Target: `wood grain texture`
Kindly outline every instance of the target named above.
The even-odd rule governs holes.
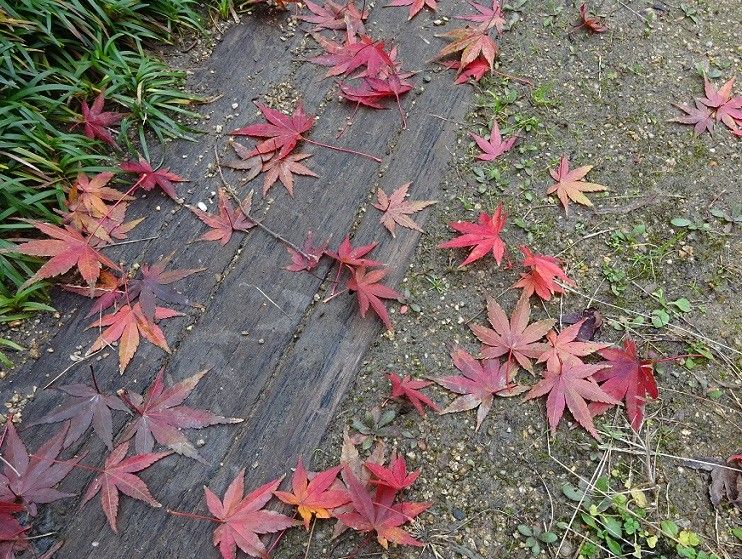
[[[285,474],[301,454],[308,461],[368,348],[381,331],[381,324],[372,314],[360,318],[354,295],[340,296],[325,304],[315,302],[315,294],[325,297],[327,264],[320,267],[315,276],[284,271],[289,258],[284,247],[258,229],[233,237],[229,244],[191,243],[205,228],[188,210],[157,197],[162,210],[154,213],[152,195],[132,207],[130,215],[148,215],[131,237],[158,236],[152,242],[122,246],[115,257],[126,262],[147,261],[174,252],[172,267],[207,267],[206,271],[187,278],[177,286],[206,309],[162,324],[174,353],[170,356],[144,342],[123,377],[118,375],[115,353],[93,363],[99,383],[108,391],[121,387],[143,391],[162,365],[174,382],[209,366],[211,370],[186,403],[247,420],[243,424],[186,432],[191,441],[203,437],[207,466],[171,455],[141,475],[164,507],[185,511],[204,512],[202,485],[206,482],[220,495],[240,468],[247,467],[249,487]],[[354,108],[338,101],[333,80],[322,80],[323,69],[300,60],[307,38],[301,32],[284,42],[276,39],[283,17],[249,18],[231,28],[193,81],[225,95],[209,107],[210,125],[224,122],[238,102],[240,115],[226,123],[224,131],[256,120],[252,101],[287,87],[301,92],[307,110],[321,115],[310,137],[382,156],[384,164],[306,145],[301,149],[314,155],[307,162],[321,178],[299,178],[293,199],[277,184],[271,192],[272,202],[259,201],[257,213],[268,226],[299,244],[308,229],[334,246],[354,227],[353,245],[380,241],[372,256],[389,264],[389,284],[397,286],[418,243],[419,233],[403,229],[394,240],[379,223],[379,212],[367,205],[378,184],[388,191],[411,180],[414,199],[435,199],[447,168],[456,134],[452,124],[430,116],[435,113],[460,122],[472,96],[469,87],[451,85],[451,74],[435,74],[429,84],[417,76],[418,89],[402,99],[410,126],[403,130],[397,110],[358,112],[348,135],[334,140]],[[64,545],[57,558],[148,558],[219,557],[211,545],[212,524],[175,517],[124,497],[119,505],[119,537],[110,532],[97,501],[77,511],[78,497],[52,506],[52,516]],[[49,345],[54,349],[16,373],[3,389],[24,391],[32,385],[40,386],[70,364],[69,355],[93,342],[95,332],[85,334],[87,301],[61,292],[54,302],[66,318]],[[166,163],[193,181],[178,188],[189,204],[208,199],[221,183],[213,168],[213,146],[229,159],[224,135],[206,134],[195,143],[177,142],[165,146]],[[373,10],[371,35],[398,39],[403,67],[421,71],[438,46],[432,25],[407,24],[404,10]],[[32,418],[45,414],[60,403],[60,393],[47,389],[25,410]],[[79,469],[63,482],[62,489],[81,493],[92,476]],[[91,438],[71,451],[88,450],[87,463],[102,462],[104,447]],[[86,365],[72,368],[60,382],[90,382]],[[53,428],[23,433],[33,449]],[[239,174],[224,170],[229,183],[239,185]],[[238,189],[261,188],[260,179]],[[423,210],[415,219],[422,225],[428,212]],[[114,428],[121,429],[124,418],[120,413]]]

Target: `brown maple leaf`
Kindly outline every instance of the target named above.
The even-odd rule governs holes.
[[[588,165],[577,168],[570,171],[569,166],[569,161],[566,156],[562,156],[558,168],[549,171],[553,179],[557,182],[547,189],[547,195],[555,193],[561,202],[565,209],[565,213],[568,214],[568,205],[570,199],[575,202],[592,208],[593,204],[583,192],[589,192],[606,191],[608,187],[595,183],[586,182],[582,180],[593,167],[592,165]]]
[[[557,368],[546,368],[543,373],[543,379],[533,386],[526,396],[526,400],[548,395],[546,404],[548,421],[552,434],[556,433],[556,428],[567,407],[575,420],[595,438],[600,438],[594,425],[587,401],[616,405],[620,402],[601,389],[593,377],[597,373],[606,368],[606,364],[585,364],[574,362],[563,363]]]
[[[408,216],[436,203],[436,201],[412,201],[406,200],[411,181],[400,186],[388,196],[380,187],[377,191],[377,202],[372,205],[384,213],[379,221],[387,228],[393,237],[395,237],[395,229],[397,224],[416,231],[423,232],[423,230]]]
[[[262,193],[264,198],[274,183],[279,180],[284,185],[290,196],[293,196],[294,174],[315,177],[319,176],[300,162],[312,156],[309,154],[299,153],[297,154],[290,154],[283,158],[279,158],[275,156],[262,165],[262,171],[266,173]]]
[[[146,503],[153,507],[161,507],[160,503],[153,497],[144,481],[134,474],[147,468],[161,459],[171,454],[171,452],[166,452],[136,455],[126,458],[130,443],[124,442],[116,447],[106,459],[102,472],[89,485],[83,497],[81,505],[85,504],[100,492],[101,498],[101,506],[113,531],[118,534],[117,523],[119,492]]]
[[[251,155],[251,150],[243,145],[235,141],[230,142],[239,159],[237,160],[224,162],[224,166],[234,169],[247,171],[247,175],[242,178],[243,182],[249,182],[260,174],[263,166],[263,156],[257,155]]]
[[[439,36],[449,39],[451,43],[439,51],[433,60],[437,60],[451,55],[460,53],[459,66],[459,74],[471,63],[481,56],[486,60],[490,70],[494,70],[494,61],[498,52],[497,44],[489,37],[487,30],[480,28],[465,27],[452,30]]]
[[[118,341],[119,345],[119,369],[122,374],[132,359],[139,345],[140,335],[169,354],[170,350],[163,332],[159,326],[145,316],[139,303],[123,305],[113,312],[100,318],[87,328],[105,328],[87,352],[93,353]],[[184,314],[167,308],[156,307],[153,320],[157,321],[182,315]]]
[[[387,275],[387,270],[383,269],[376,269],[368,271],[363,267],[352,269],[352,275],[347,284],[348,290],[356,293],[361,316],[365,317],[367,311],[371,308],[383,322],[388,330],[393,330],[393,325],[382,299],[402,300],[402,295],[393,289],[379,283]]]
[[[107,216],[110,212],[110,208],[106,205],[106,201],[118,202],[135,200],[134,198],[106,185],[112,180],[115,174],[108,172],[100,173],[90,178],[86,174],[81,172],[77,177],[75,182],[71,188],[68,197],[69,201],[68,206],[71,212],[82,210],[90,216],[96,218]]]
[[[485,359],[495,359],[506,355],[508,362],[513,362],[533,373],[532,359],[537,359],[548,349],[548,345],[539,341],[545,336],[555,323],[554,319],[547,319],[529,324],[531,308],[527,297],[521,297],[517,303],[510,319],[509,319],[500,305],[493,299],[488,299],[487,306],[488,321],[493,328],[477,325],[470,325],[472,331],[485,346],[481,352],[481,357]]]
[[[479,361],[461,348],[455,348],[451,355],[455,366],[463,374],[454,376],[447,376],[434,379],[438,384],[460,395],[440,413],[444,414],[471,410],[477,407],[477,417],[475,430],[478,430],[491,409],[495,396],[502,396],[506,397],[518,395],[526,391],[527,387],[510,383],[511,367],[509,363],[501,364],[498,359],[486,359]]]
[[[229,418],[217,415],[207,410],[181,405],[208,371],[204,370],[166,389],[164,381],[164,367],[158,373],[144,396],[133,392],[122,391],[118,393],[138,417],[127,427],[120,440],[125,441],[135,437],[135,446],[137,453],[148,453],[152,451],[155,441],[171,449],[177,453],[206,463],[196,449],[186,438],[181,429],[197,429],[219,424],[231,424],[243,422],[243,418]]]
[[[197,240],[212,241],[218,241],[222,245],[226,245],[231,238],[234,231],[247,232],[256,225],[245,213],[250,211],[252,202],[252,190],[238,208],[234,208],[226,191],[220,188],[218,194],[219,199],[218,206],[219,215],[209,214],[196,207],[188,205],[186,206],[204,223],[212,229],[201,235]]]
[[[242,469],[227,489],[223,501],[207,487],[204,487],[206,503],[209,510],[220,525],[215,529],[213,538],[214,546],[218,546],[223,559],[235,559],[237,547],[252,557],[266,559],[268,555],[266,548],[259,538],[259,534],[275,533],[301,523],[280,513],[263,509],[282,481],[283,477],[267,483],[244,496],[244,483],[245,469]]]

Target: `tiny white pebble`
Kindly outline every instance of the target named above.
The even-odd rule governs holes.
[[[197,206],[201,211],[207,211],[208,209],[205,203],[203,202],[199,202],[198,201]]]
[[[232,109],[237,109],[239,106],[239,104],[237,103],[232,103],[231,106]]]

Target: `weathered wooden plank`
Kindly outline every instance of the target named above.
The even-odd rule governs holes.
[[[144,475],[163,504],[183,510],[203,509],[201,483],[210,478],[218,491],[243,466],[248,466],[253,485],[286,471],[298,455],[316,446],[360,359],[381,328],[374,317],[359,318],[352,297],[339,298],[327,304],[310,307],[321,280],[310,275],[294,275],[280,269],[288,260],[284,249],[258,230],[220,250],[214,245],[183,246],[183,239],[194,239],[202,229],[182,208],[163,222],[160,237],[145,249],[147,260],[176,248],[174,267],[208,266],[209,271],[191,278],[183,286],[192,298],[209,306],[190,331],[185,320],[168,331],[179,330],[168,369],[177,380],[209,365],[213,368],[193,397],[193,404],[249,419],[244,427],[218,427],[203,433],[208,442],[202,451],[213,465],[206,467],[183,458],[170,457]],[[446,147],[454,137],[452,129],[428,114],[443,113],[455,120],[461,116],[470,93],[467,88],[450,86],[447,76],[439,76],[416,98],[411,93],[404,104],[412,104],[409,129],[402,132],[396,111],[361,112],[342,145],[358,150],[385,152],[395,146],[383,171],[382,184],[388,189],[411,179],[415,198],[434,198],[449,157]],[[310,161],[323,179],[300,181],[293,200],[277,192],[265,222],[299,243],[308,228],[322,238],[332,235],[334,245],[351,228],[379,175],[379,167],[349,155],[306,148],[316,154]],[[56,506],[66,544],[59,557],[115,557],[123,553],[138,557],[186,557],[207,548],[213,525],[174,518],[125,499],[121,503],[122,536],[111,535],[96,504],[77,514],[65,514],[65,505]],[[376,253],[392,267],[391,283],[401,278],[419,236],[406,230],[393,242],[379,224],[375,211],[362,218],[354,243],[383,240]],[[274,66],[293,68],[268,84],[260,76],[239,100],[241,108],[258,91],[264,93],[277,83],[318,84],[305,92],[307,107],[319,107],[333,83],[319,80],[317,67],[285,60],[288,48]],[[244,59],[244,44],[252,35],[238,30],[215,53],[214,72],[202,71],[228,92],[213,113],[224,116],[229,113],[239,66],[234,59]],[[101,364],[99,379],[143,389],[164,359],[157,349],[143,348],[121,381],[115,377],[113,356]],[[182,151],[191,176],[203,176],[215,141],[221,146],[223,139],[208,136],[196,148]],[[311,136],[318,139],[330,138],[352,108],[331,102]],[[376,10],[377,35],[400,36],[406,20],[393,10]],[[430,57],[430,48],[414,36],[400,47],[402,59],[420,61]],[[28,371],[40,379],[46,367],[58,370],[60,357],[46,355]],[[73,345],[62,338],[85,323],[78,316],[57,337],[61,348]],[[56,402],[44,395],[34,404],[33,413],[42,413]],[[216,176],[197,181],[201,191],[217,190]],[[79,488],[89,476],[78,471],[66,485]],[[88,374],[80,369],[69,375],[80,381]],[[100,448],[88,443],[92,456],[101,456]],[[254,120],[245,111],[236,124]]]

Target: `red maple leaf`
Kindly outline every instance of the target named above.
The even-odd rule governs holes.
[[[389,468],[373,462],[365,462],[364,466],[378,479],[370,480],[371,484],[384,486],[395,491],[401,491],[412,486],[418,478],[420,474],[420,470],[408,472],[406,466],[406,462],[403,456],[397,456],[390,459]]]
[[[123,305],[113,312],[100,318],[87,328],[105,328],[89,349],[90,354],[119,341],[119,369],[122,374],[132,359],[139,345],[141,335],[153,344],[170,354],[170,349],[161,328],[153,321],[149,320],[144,314],[139,303]],[[167,308],[155,307],[154,320],[161,320],[181,316],[184,314]]]
[[[82,234],[89,236],[88,243],[97,248],[112,243],[114,239],[122,240],[127,238],[127,234],[143,221],[144,217],[127,222],[125,221],[128,204],[120,203],[110,206],[106,206],[107,210],[105,214],[99,217],[91,214],[80,204],[69,202],[68,211],[58,211],[63,219],[63,223],[71,225]]]
[[[30,529],[30,526],[23,527],[18,520],[13,514],[24,511],[23,505],[17,503],[5,501],[0,501],[0,557],[12,559],[15,559],[14,551],[22,551],[27,545],[27,541],[23,533]]]
[[[298,103],[292,115],[290,116],[261,104],[256,105],[268,123],[254,124],[231,131],[230,135],[268,138],[258,144],[254,150],[249,153],[249,157],[270,154],[277,151],[277,158],[282,159],[291,153],[299,141],[303,139],[302,134],[310,130],[314,123],[314,115],[306,115],[302,102]]]
[[[100,274],[102,265],[116,270],[120,269],[116,264],[90,245],[89,240],[84,237],[76,230],[68,225],[62,228],[49,224],[28,220],[35,228],[52,238],[39,240],[31,240],[14,247],[12,251],[27,255],[51,257],[38,271],[21,285],[19,289],[23,290],[29,285],[39,280],[49,278],[66,273],[71,269],[76,266],[80,274],[89,286],[94,286]]]
[[[227,245],[234,231],[248,232],[255,224],[245,213],[250,211],[252,202],[252,190],[236,210],[233,206],[225,189],[219,189],[218,216],[205,212],[194,206],[187,206],[201,221],[212,229],[201,235],[197,240],[212,241],[218,241],[222,245]]]
[[[483,152],[477,156],[477,160],[488,161],[493,161],[503,154],[511,150],[517,139],[517,136],[512,136],[503,141],[497,121],[493,120],[492,127],[489,140],[470,132],[470,135],[475,141],[478,146]]]
[[[284,269],[293,272],[310,271],[314,269],[319,265],[320,259],[325,253],[327,246],[327,242],[320,245],[315,245],[312,231],[307,231],[306,237],[304,243],[301,248],[301,253],[290,247],[286,247],[292,259],[292,263]]]
[[[556,428],[567,407],[575,420],[595,438],[599,438],[586,400],[614,405],[620,402],[600,388],[593,376],[600,371],[606,368],[606,364],[584,364],[573,362],[568,362],[555,369],[547,367],[543,372],[543,379],[533,386],[526,396],[526,400],[548,395],[546,403],[548,421],[552,434],[556,433]]]
[[[411,19],[425,7],[427,7],[434,12],[437,10],[437,4],[436,0],[390,0],[392,1],[384,7],[398,7],[409,6],[409,15],[408,20]]]
[[[348,0],[346,4],[342,5],[334,3],[330,0],[325,0],[322,6],[308,0],[303,2],[313,15],[304,15],[299,18],[303,21],[315,24],[315,31],[319,31],[323,29],[336,30],[345,30],[351,34],[361,34],[365,33],[363,22],[368,16],[368,10],[364,9],[362,13],[355,5],[354,0]]]
[[[531,308],[527,297],[521,297],[515,307],[509,320],[501,306],[493,299],[488,299],[487,306],[488,321],[493,328],[477,325],[470,325],[472,331],[485,346],[481,352],[481,357],[485,359],[496,359],[505,355],[509,363],[514,362],[530,372],[534,372],[531,360],[539,358],[548,348],[547,344],[539,342],[555,324],[554,319],[547,319],[529,324]]]
[[[617,400],[625,402],[626,412],[632,427],[638,433],[643,423],[645,405],[648,397],[656,399],[659,394],[653,371],[653,361],[638,358],[636,342],[630,339],[625,339],[622,348],[601,349],[598,353],[607,361],[607,367],[594,375],[595,380],[601,384],[601,389]],[[589,408],[593,415],[601,414],[611,407],[611,404],[592,403]]]
[[[385,299],[402,300],[402,295],[393,289],[379,283],[387,275],[387,270],[383,269],[377,269],[368,271],[363,267],[352,269],[352,275],[347,284],[348,290],[356,293],[361,316],[365,317],[367,311],[371,308],[383,322],[388,330],[393,330],[393,325],[384,304],[381,299]]]
[[[77,463],[79,458],[62,461],[58,460],[69,425],[64,425],[54,436],[43,443],[34,454],[30,454],[17,432],[12,422],[7,422],[5,429],[3,459],[4,467],[0,479],[0,500],[22,503],[31,516],[37,515],[37,505],[50,503],[74,495],[59,491],[54,487],[63,480]]]
[[[509,363],[501,364],[498,359],[487,359],[479,361],[462,349],[457,347],[451,354],[455,367],[461,371],[462,375],[440,377],[435,379],[438,384],[460,395],[440,413],[442,414],[460,412],[478,408],[476,425],[475,429],[478,430],[491,409],[495,396],[509,397],[523,393],[528,388],[510,383],[511,369]]]
[[[293,174],[306,176],[317,177],[319,176],[301,162],[311,156],[310,154],[302,153],[297,154],[290,154],[283,158],[275,156],[262,165],[262,171],[266,173],[262,193],[264,198],[273,185],[279,180],[284,185],[290,196],[293,196],[293,191],[294,181]]]
[[[445,61],[442,63],[446,68],[457,70],[457,75],[453,83],[460,84],[467,83],[470,79],[476,82],[480,81],[481,79],[490,69],[488,62],[481,55],[462,69],[459,61]]]
[[[565,209],[565,213],[568,214],[568,205],[570,200],[583,205],[592,207],[594,205],[583,192],[594,192],[608,190],[605,186],[600,184],[587,182],[582,180],[593,167],[592,165],[587,165],[571,170],[569,168],[569,161],[566,156],[562,156],[558,168],[549,171],[553,179],[557,182],[549,187],[546,193],[548,195],[555,192]]]
[[[118,534],[117,520],[119,497],[119,492],[146,503],[153,507],[161,507],[160,503],[153,497],[144,481],[134,474],[147,468],[161,459],[171,454],[171,452],[166,452],[136,455],[126,458],[130,443],[124,442],[116,447],[106,458],[102,472],[89,485],[82,499],[82,506],[100,492],[101,498],[101,506],[113,531]]]
[[[500,33],[503,32],[506,21],[503,15],[502,9],[499,0],[492,0],[492,4],[491,8],[470,0],[468,2],[478,13],[473,15],[461,16],[456,16],[455,19],[470,21],[478,23],[480,27],[486,30],[494,28]]]
[[[599,19],[589,14],[588,9],[584,2],[579,8],[581,23],[576,29],[583,27],[589,31],[595,33],[603,33],[609,28]]]
[[[422,232],[422,229],[408,216],[436,203],[436,201],[424,200],[426,201],[413,201],[405,200],[411,182],[403,184],[388,196],[380,187],[377,191],[377,202],[372,205],[384,213],[379,222],[386,227],[393,237],[395,237],[396,224],[417,231]]]
[[[712,133],[714,129],[714,119],[713,114],[709,108],[697,99],[695,102],[695,107],[688,104],[672,104],[687,114],[682,116],[671,119],[671,122],[676,122],[684,124],[690,124],[694,126],[694,135],[699,136],[706,131]]]
[[[734,78],[728,80],[718,91],[708,79],[704,78],[704,87],[706,97],[695,100],[714,111],[713,115],[716,120],[722,122],[731,130],[735,130],[742,121],[742,96],[733,96]]]
[[[526,273],[521,274],[521,279],[512,286],[518,288],[523,288],[523,297],[529,297],[535,293],[543,300],[550,300],[552,295],[564,293],[564,289],[553,280],[559,279],[568,284],[572,283],[561,267],[559,260],[555,257],[534,253],[526,246],[521,246],[520,250],[524,257],[522,265],[530,270]]]
[[[597,351],[608,347],[611,344],[594,342],[576,341],[579,335],[584,319],[578,322],[561,330],[558,334],[552,330],[547,333],[548,348],[542,354],[538,359],[539,363],[545,362],[549,368],[556,370],[561,362],[563,364],[569,363],[578,364],[582,364],[581,358],[589,355]]]
[[[424,503],[404,502],[394,503],[395,491],[380,485],[373,496],[351,471],[346,468],[346,477],[353,507],[353,512],[338,514],[338,519],[345,525],[352,529],[362,532],[375,532],[380,545],[387,549],[389,541],[401,545],[422,546],[425,545],[400,527],[410,521],[430,507],[430,503]]]
[[[365,76],[357,87],[347,84],[340,84],[341,96],[348,100],[373,109],[384,109],[383,100],[390,98],[395,98],[404,128],[406,128],[406,117],[401,105],[400,97],[413,89],[413,84],[408,81],[413,73],[400,73],[396,68],[394,72],[389,72],[383,78]]]
[[[120,164],[120,168],[127,173],[134,173],[140,175],[135,184],[137,187],[147,191],[151,191],[157,186],[166,194],[174,200],[178,200],[174,182],[187,182],[187,180],[174,173],[167,167],[161,167],[156,170],[152,168],[149,162],[140,156],[138,162],[131,161],[125,162]]]
[[[73,385],[59,386],[59,390],[71,397],[69,402],[64,404],[54,411],[31,423],[29,425],[47,424],[70,420],[70,424],[63,443],[65,449],[80,438],[88,429],[92,425],[95,432],[108,448],[112,450],[112,419],[111,410],[115,410],[127,412],[129,410],[118,397],[100,392],[97,387],[93,387],[83,384],[71,384]]]
[[[457,248],[474,247],[468,256],[458,267],[463,267],[491,253],[499,267],[505,251],[505,246],[500,236],[507,220],[507,214],[503,212],[503,207],[500,203],[491,217],[485,212],[480,213],[477,223],[463,222],[450,222],[448,226],[460,233],[459,237],[438,245],[439,248]]]
[[[237,548],[251,556],[264,559],[268,557],[267,550],[259,538],[260,534],[274,533],[299,524],[299,522],[279,513],[263,509],[281,482],[283,478],[276,479],[256,489],[244,497],[244,479],[245,471],[243,468],[226,490],[223,501],[207,487],[204,488],[207,508],[221,524],[214,531],[213,542],[219,549],[223,559],[235,559]]]
[[[179,454],[205,462],[194,446],[186,438],[181,429],[197,429],[219,424],[229,424],[243,422],[242,418],[229,418],[217,415],[207,410],[189,407],[181,404],[190,394],[207,371],[202,371],[165,389],[164,376],[164,367],[158,373],[144,396],[133,392],[123,391],[119,394],[138,417],[128,425],[122,436],[122,442],[134,437],[136,452],[142,454],[151,452],[155,441]]]
[[[494,66],[494,61],[497,55],[498,49],[496,44],[489,36],[486,29],[466,27],[452,30],[439,36],[449,39],[452,42],[438,52],[434,59],[437,60],[451,55],[460,53],[459,64],[460,62],[459,73],[480,56],[485,59],[490,69],[493,70]]]
[[[332,258],[338,261],[339,265],[348,267],[351,271],[356,268],[363,267],[370,267],[383,265],[382,263],[371,259],[364,258],[364,256],[373,250],[377,246],[377,242],[372,243],[358,247],[353,248],[347,235],[338,247],[337,252],[327,251],[326,254]]]
[[[325,51],[325,54],[312,58],[310,62],[320,65],[330,67],[326,75],[328,77],[333,76],[348,75],[363,67],[366,67],[355,77],[384,77],[390,73],[396,73],[396,49],[386,52],[384,41],[376,41],[369,37],[364,35],[358,38],[347,33],[345,42],[340,44],[315,34],[314,38]]]
[[[439,406],[419,390],[433,383],[432,382],[413,379],[410,375],[403,379],[395,373],[391,373],[387,375],[391,384],[391,397],[395,399],[407,398],[421,416],[426,416],[424,407],[426,406],[435,411],[439,411]]]
[[[292,492],[280,491],[274,491],[275,496],[283,502],[297,507],[299,514],[302,518],[306,529],[308,529],[313,515],[319,518],[326,519],[331,517],[331,510],[350,502],[350,496],[344,491],[331,488],[343,466],[337,466],[315,474],[310,479],[304,467],[301,459],[299,459],[292,480]]]
[[[126,115],[125,113],[111,112],[103,111],[105,100],[105,92],[103,89],[90,107],[84,99],[81,103],[82,115],[77,120],[84,125],[84,135],[92,139],[99,139],[117,149],[120,149],[108,128],[119,123]]]

